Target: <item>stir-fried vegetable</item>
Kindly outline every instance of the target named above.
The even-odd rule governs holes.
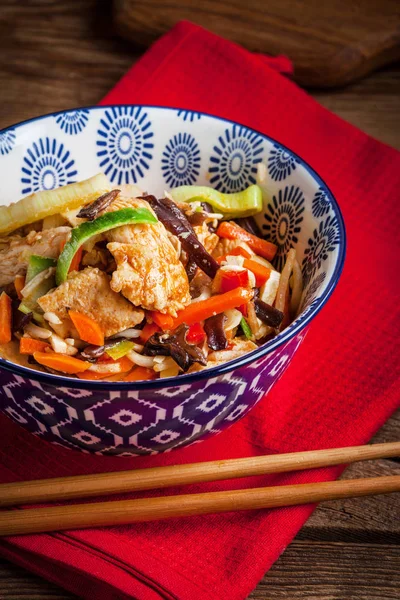
[[[44,271],[49,268],[56,266],[56,261],[55,259],[37,255],[31,254],[28,260],[28,266],[26,275],[25,284],[29,283],[33,279],[40,273]]]
[[[21,354],[32,355],[36,352],[40,352],[42,353],[47,350],[51,350],[51,345],[44,341],[26,337],[22,337],[20,341],[19,350]]]
[[[22,296],[21,291],[25,285],[25,276],[21,275],[17,275],[14,280],[14,285],[18,299],[22,301]]]
[[[80,339],[90,344],[101,346],[104,344],[104,333],[102,329],[98,323],[93,319],[87,315],[79,312],[70,310],[69,312],[69,316],[78,332]]]
[[[35,360],[40,364],[51,369],[68,374],[76,374],[85,371],[90,367],[90,363],[73,357],[55,353],[41,352],[35,352],[33,355]]]
[[[158,222],[155,216],[146,208],[124,208],[117,211],[104,214],[93,221],[83,223],[73,229],[69,240],[66,244],[57,262],[56,279],[57,286],[66,280],[70,266],[74,256],[83,243],[84,243],[93,236],[124,225],[143,223],[151,224]]]
[[[227,270],[223,271],[222,268],[219,272],[221,276],[220,281],[220,292],[225,293],[235,289],[239,287],[249,287],[249,278],[248,273],[246,269],[236,270]]]
[[[191,304],[181,311],[174,320],[174,329],[183,323],[189,325],[201,321],[230,309],[235,308],[248,302],[253,296],[253,291],[247,288],[238,287],[238,288],[223,294],[216,295],[204,300]]]
[[[113,360],[117,360],[125,356],[133,349],[134,343],[128,340],[123,340],[108,348],[105,350],[106,354],[112,358]]]
[[[103,174],[99,174],[84,181],[67,185],[54,190],[48,190],[37,192],[20,200],[16,203],[5,206],[0,206],[0,233],[6,233],[28,224],[33,223],[48,216],[54,215],[68,211],[88,203],[106,191],[110,191],[111,185],[107,177]]]
[[[5,344],[11,341],[12,337],[12,302],[10,297],[3,291],[0,296],[0,344]]]
[[[191,344],[198,344],[205,340],[206,336],[206,333],[204,329],[200,323],[194,323],[194,324],[190,326],[188,331],[186,335],[186,340]]]
[[[260,298],[255,298],[254,302],[254,306],[255,312],[258,318],[270,327],[277,328],[280,326],[284,316],[282,312],[264,302]]]
[[[222,214],[227,218],[243,217],[253,215],[262,211],[262,193],[261,188],[257,185],[252,185],[243,191],[227,194],[222,193],[210,187],[200,186],[183,186],[173,189],[171,192],[173,199],[178,202],[184,202],[205,201],[212,206],[215,211]]]
[[[119,189],[115,189],[110,192],[105,193],[90,204],[83,207],[77,214],[77,218],[84,218],[90,221],[94,220],[102,210],[105,210],[116,198],[119,195],[120,191]]]
[[[173,319],[170,315],[164,314],[157,312],[153,311],[150,313],[152,319],[163,331],[172,329],[173,325]]]
[[[244,334],[247,339],[251,339],[253,338],[253,334],[251,329],[246,320],[243,316],[240,322],[240,325]]]
[[[37,300],[53,288],[55,284],[55,267],[50,267],[40,272],[23,287],[20,293],[21,293],[23,299],[19,308],[23,312],[33,312],[34,316],[38,313],[34,312],[38,309]]]
[[[143,344],[147,342],[147,341],[152,335],[160,330],[159,326],[155,323],[146,323],[140,333],[139,340]]]
[[[208,345],[214,351],[218,350],[222,350],[228,347],[228,340],[225,331],[224,326],[227,319],[224,313],[221,313],[208,318],[204,323],[204,328],[207,335],[207,339]]]
[[[295,249],[291,248],[287,255],[285,264],[283,269],[281,275],[276,298],[275,306],[279,311],[284,311],[287,300],[287,295],[289,287],[289,280],[293,269],[293,265],[296,257]]]
[[[151,380],[156,379],[157,375],[154,370],[144,367],[137,366],[126,375],[122,379],[122,381],[132,381]]]
[[[235,219],[236,224],[238,225],[248,232],[258,237],[262,237],[262,233],[257,223],[254,218],[255,217],[250,216],[250,217],[239,218]]]
[[[147,341],[144,350],[147,355],[154,356],[162,355],[165,356],[171,356],[184,372],[195,362],[205,365],[207,364],[206,358],[199,348],[195,345],[189,344],[186,337],[188,330],[187,325],[182,325],[172,334],[156,333]]]
[[[293,279],[292,286],[292,293],[290,303],[290,311],[293,318],[297,315],[297,313],[300,303],[303,287],[303,279],[301,269],[299,264],[296,259],[293,264],[293,268],[292,279]]]
[[[183,213],[173,201],[166,198],[161,200],[153,196],[147,196],[143,198],[148,202],[155,212],[160,221],[161,221],[168,231],[177,236],[181,243],[183,248],[188,254],[191,259],[196,262],[197,266],[205,272],[209,277],[213,278],[218,270],[219,266],[215,259],[209,254],[200,242],[193,229],[186,217]]]
[[[253,251],[268,260],[272,260],[277,252],[277,246],[274,244],[247,232],[247,231],[242,228],[235,223],[230,221],[225,221],[219,224],[216,234],[223,238],[242,240],[248,244]]]
[[[51,373],[75,376],[83,380],[131,382],[173,377],[238,357],[272,338],[296,315],[302,292],[301,269],[291,249],[281,275],[270,262],[278,248],[264,238],[253,216],[262,210],[262,190],[256,184],[239,193],[225,194],[204,186],[181,186],[159,200],[133,186],[122,185],[113,191],[105,176],[61,189],[36,195],[8,209],[15,223],[34,225],[15,232],[15,237],[2,244],[1,251],[12,249],[13,256],[21,247],[21,258],[14,273],[2,275],[7,286],[0,297],[0,344],[13,339],[19,343],[19,356]],[[67,224],[61,238],[52,230]],[[4,215],[0,207],[0,235]],[[58,256],[58,260],[40,255]]]
[[[20,303],[16,300],[12,300],[12,329],[13,333],[15,333],[23,331],[24,327],[30,323],[33,318],[33,313],[28,311],[29,312],[25,313],[20,310]]]
[[[256,287],[260,287],[266,283],[270,276],[271,270],[265,267],[259,263],[253,260],[245,259],[243,263],[243,266],[254,274],[256,282]]]
[[[83,250],[82,245],[77,251],[73,257],[71,261],[68,273],[70,273],[74,271],[78,271],[79,269],[82,258]],[[66,244],[66,240],[63,240],[60,245],[60,252],[62,252]]]

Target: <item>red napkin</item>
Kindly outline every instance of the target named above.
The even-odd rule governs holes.
[[[305,158],[324,178],[340,202],[347,228],[348,254],[343,276],[332,299],[316,318],[285,376],[248,416],[223,433],[203,443],[157,457],[124,459],[90,456],[48,445],[1,417],[1,481],[84,473],[232,457],[360,444],[367,442],[398,405],[398,284],[400,155],[328,112],[275,69],[278,65],[189,23],[181,23],[159,40],[106,97],[103,103],[149,103],[209,112],[244,123],[278,139]],[[283,551],[312,511],[313,505],[296,508],[202,516],[169,521],[73,532],[9,538],[0,542],[0,554],[88,599],[188,600],[243,599]],[[239,481],[191,486],[190,490],[215,490],[252,485],[279,484],[334,479],[341,470],[337,468],[276,476],[260,477]],[[287,62],[277,62],[287,72]]]

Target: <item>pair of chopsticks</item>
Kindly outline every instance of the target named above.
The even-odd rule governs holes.
[[[114,525],[220,512],[290,506],[343,498],[358,497],[400,491],[400,475],[394,476],[269,487],[116,501],[110,501],[18,510],[0,510],[0,536]],[[29,481],[0,485],[0,508],[26,504],[43,503],[154,489],[204,482],[346,464],[366,460],[388,458],[400,455],[400,442],[235,459],[108,473]]]

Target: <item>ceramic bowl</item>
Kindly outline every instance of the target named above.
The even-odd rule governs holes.
[[[87,178],[102,171],[116,184],[135,182],[150,193],[161,195],[165,189],[185,184],[211,185],[224,192],[238,191],[255,182],[257,166],[261,161],[266,165],[267,175],[264,211],[257,219],[266,237],[279,246],[275,264],[281,270],[288,249],[295,246],[302,270],[305,284],[299,317],[273,340],[245,356],[203,372],[149,382],[120,382],[85,381],[42,373],[0,359],[0,408],[8,417],[43,439],[87,452],[127,456],[156,453],[184,446],[220,432],[245,415],[272,387],[285,371],[305,335],[306,327],[327,301],[339,279],[345,256],[345,230],[339,207],[327,186],[306,162],[280,143],[245,126],[209,115],[176,109],[127,105],[88,108],[51,114],[15,125],[0,132],[0,202],[6,204],[41,189],[49,189]]]

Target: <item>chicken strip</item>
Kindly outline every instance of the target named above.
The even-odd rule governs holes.
[[[52,258],[58,258],[60,251],[60,246],[61,242],[66,240],[71,230],[67,225],[45,230],[38,232],[32,231],[25,237],[14,235],[0,239],[0,286],[3,286],[14,281],[15,277],[26,272],[28,260],[30,255],[35,254]]]
[[[134,308],[129,302],[110,288],[110,277],[100,269],[88,267],[82,271],[71,273],[66,281],[55,289],[39,299],[38,303],[45,313],[54,313],[66,326],[64,330],[64,336],[73,333],[73,326],[68,316],[68,309],[81,312],[94,319],[102,328],[106,337],[135,326],[143,320],[145,314],[142,310]]]
[[[105,233],[109,242],[107,248],[116,260],[117,270],[112,273],[111,288],[116,292],[120,292],[135,305],[146,309],[176,316],[177,312],[190,303],[189,284],[185,270],[179,259],[176,248],[174,248],[162,223],[158,223],[150,225],[146,224],[128,225],[117,228]],[[119,210],[126,207],[145,207],[153,212],[149,205],[146,201],[136,198],[128,198],[120,195],[104,212]]]

